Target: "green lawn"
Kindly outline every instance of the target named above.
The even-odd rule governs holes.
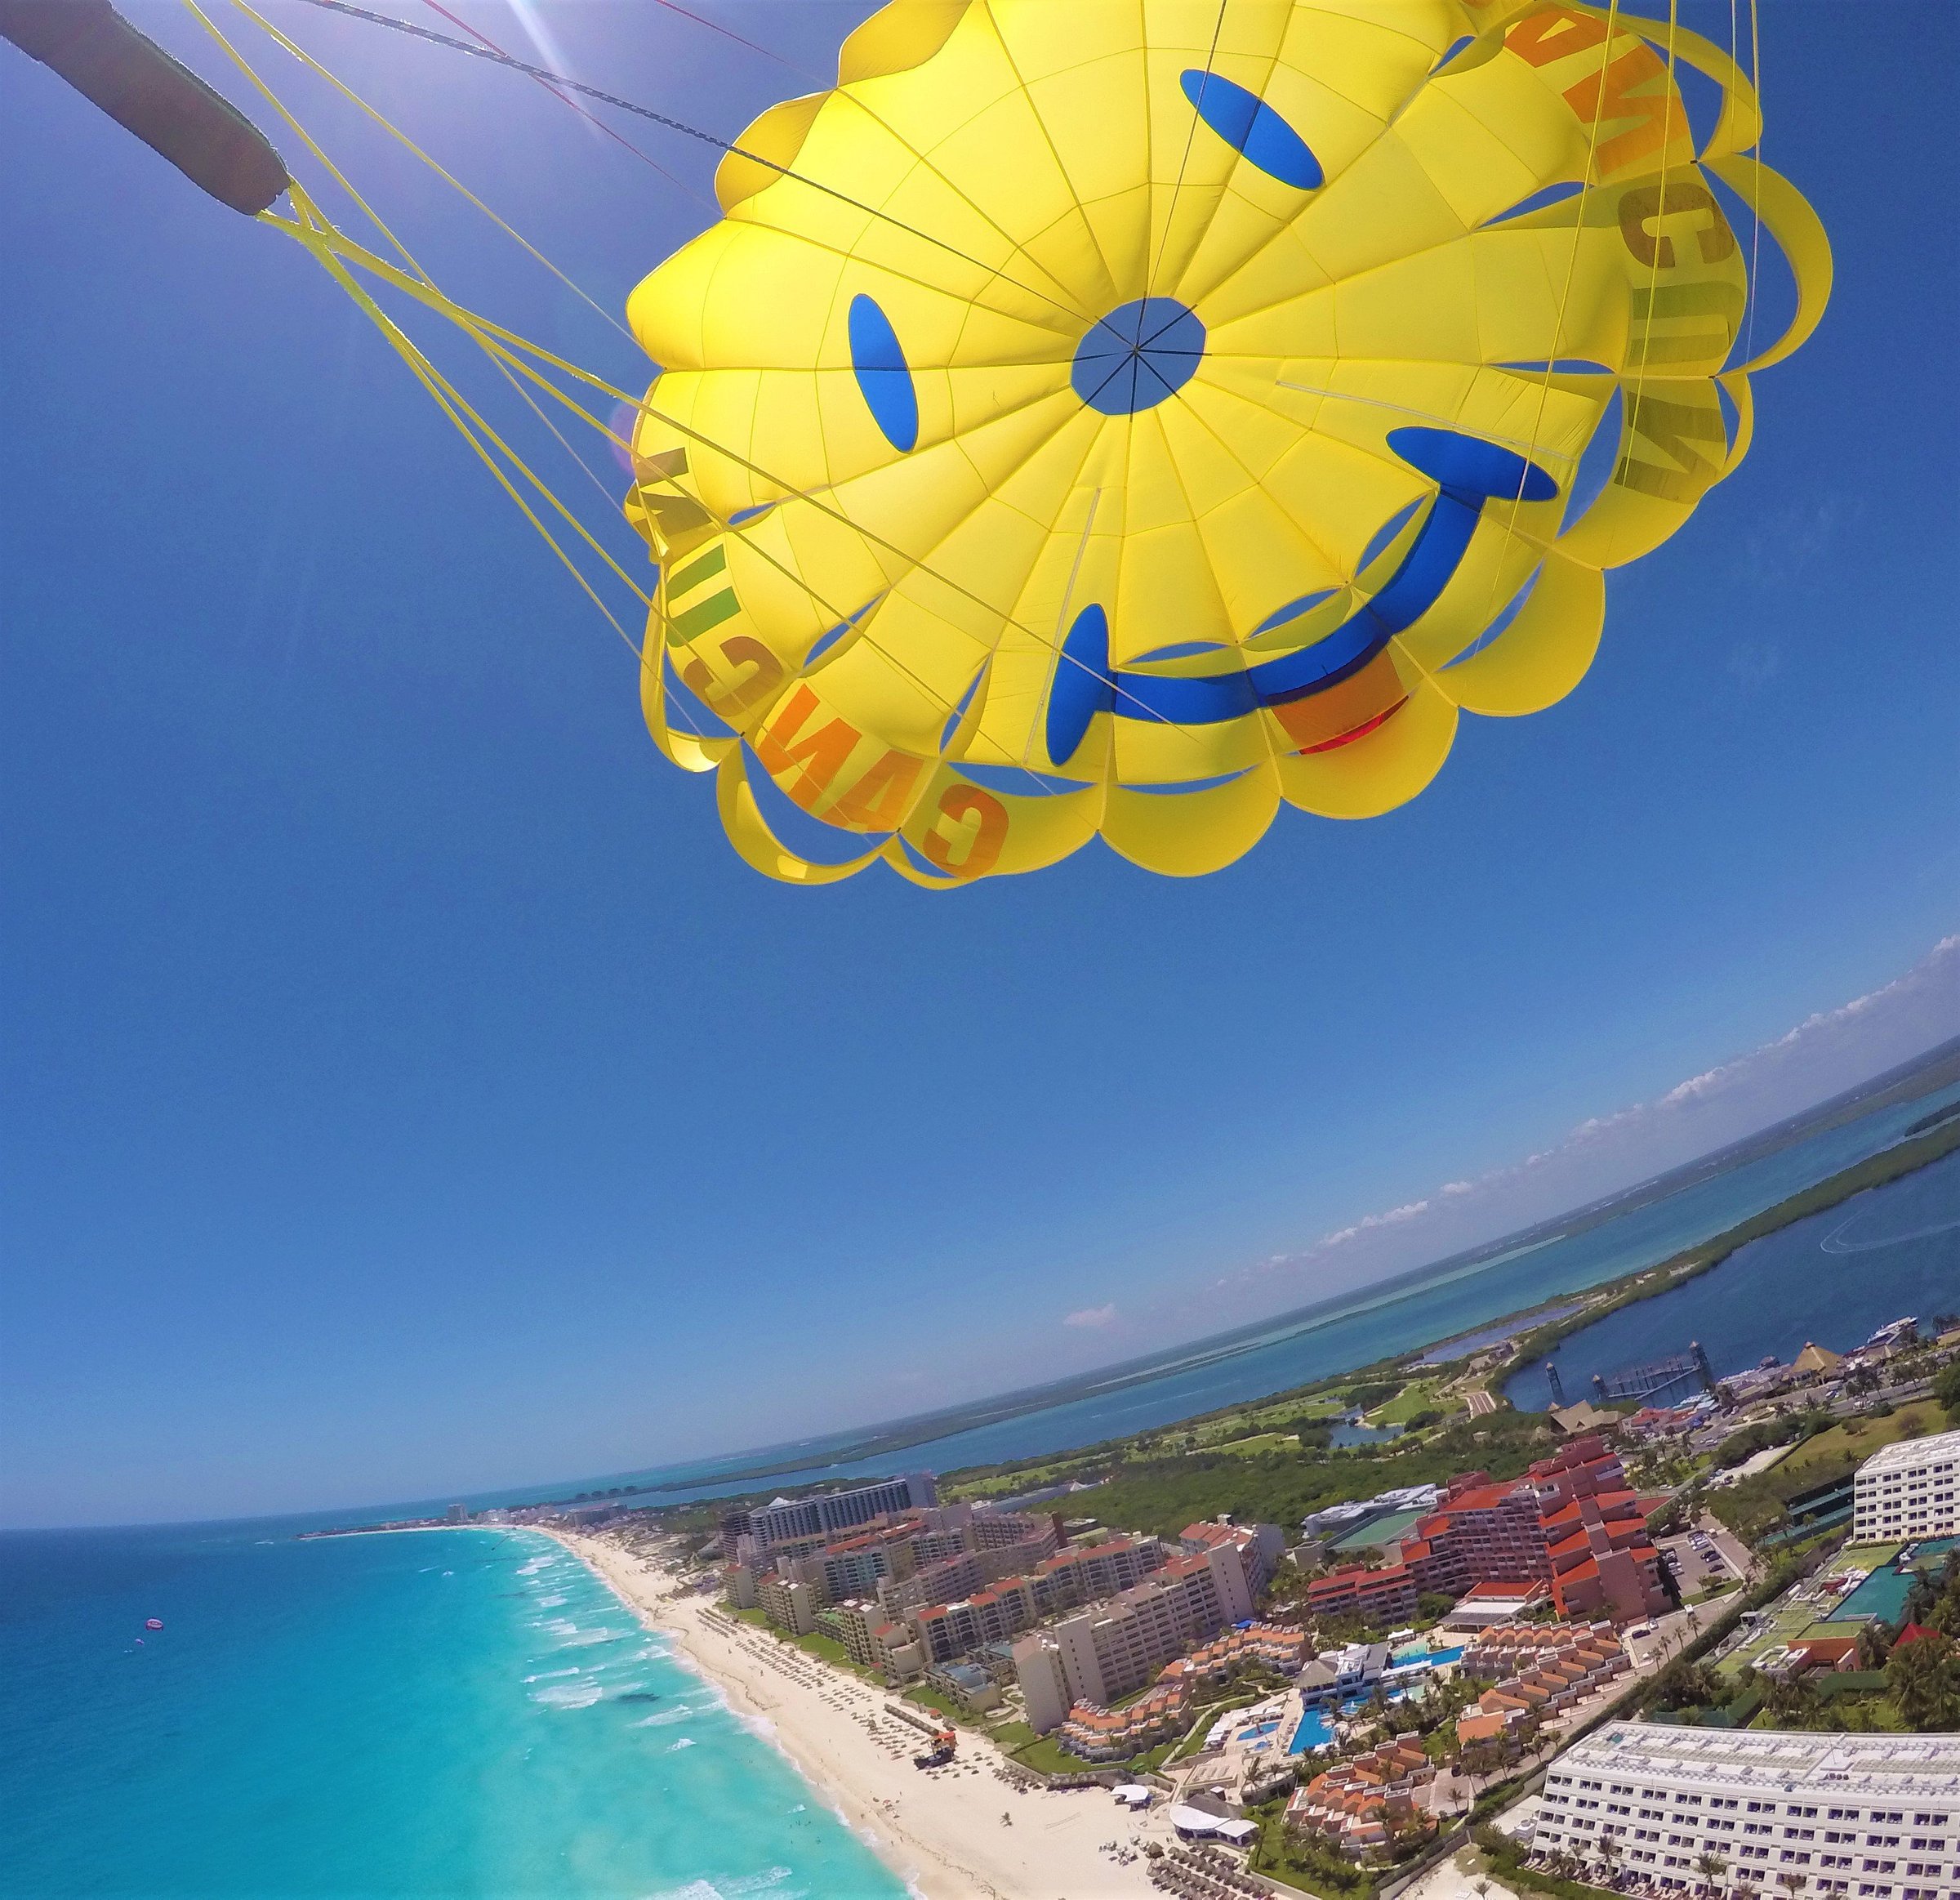
[[[1250,1456],[1275,1452],[1291,1452],[1298,1449],[1299,1442],[1296,1436],[1276,1432],[1214,1444],[1203,1448],[1209,1452],[1234,1456]]]
[[[1049,1774],[1066,1774],[1082,1772],[1092,1765],[1063,1750],[1052,1737],[1042,1736],[1013,1751],[1013,1758],[1040,1773]]]
[[[1036,1732],[1024,1722],[1008,1721],[996,1724],[988,1730],[989,1737],[1004,1753],[1013,1754],[1037,1740]]]
[[[1013,1759],[1040,1773],[1052,1775],[1079,1773],[1102,1769],[1116,1769],[1139,1773],[1157,1768],[1171,1752],[1175,1742],[1166,1742],[1127,1761],[1092,1763],[1067,1751],[1053,1736],[1040,1737],[1010,1751]]]
[[[1290,1399],[1278,1404],[1262,1404],[1239,1408],[1205,1421],[1190,1433],[1200,1449],[1227,1449],[1231,1441],[1303,1418],[1329,1418],[1344,1410],[1330,1394],[1303,1399]],[[1158,1433],[1139,1434],[1140,1438],[1169,1438],[1181,1436],[1173,1426]],[[1282,1434],[1291,1443],[1291,1434]]]
[[[876,1681],[880,1679],[871,1672],[863,1670],[853,1661],[841,1644],[823,1634],[813,1632],[795,1639],[798,1646],[819,1659],[867,1680]]]
[[[1413,1380],[1396,1397],[1367,1415],[1367,1422],[1372,1425],[1405,1424],[1417,1413],[1425,1411],[1453,1412],[1463,1408],[1458,1401],[1441,1398],[1442,1380],[1419,1379]]]
[[[1907,1405],[1886,1417],[1849,1419],[1798,1446],[1774,1468],[1780,1483],[1800,1492],[1823,1481],[1847,1465],[1854,1467],[1888,1444],[1943,1429],[1944,1422],[1939,1408],[1929,1402]]]

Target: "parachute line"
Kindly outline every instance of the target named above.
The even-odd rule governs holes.
[[[805,185],[924,242],[1065,313],[1072,320],[1082,320],[1085,314],[932,234],[808,176],[682,120],[518,58],[488,45],[478,45],[342,0],[307,0],[307,3],[323,10],[385,27],[501,65],[555,86],[564,87],[668,128]]]
[[[823,511],[901,559],[915,572],[936,580],[995,614],[999,612],[981,596],[850,520],[849,516],[674,418],[662,416],[616,386],[470,312],[443,293],[395,233],[368,203],[270,87],[194,0],[184,2],[408,265],[411,276],[348,239],[321,216],[298,185],[292,187],[296,204],[305,203],[303,219],[294,223],[265,212],[261,217],[305,244],[378,326],[606,619],[644,665],[644,655],[458,413],[459,408],[644,604],[653,604],[567,506],[489,427],[414,344],[327,252],[340,252],[435,309],[470,335],[501,368],[506,363],[617,443],[612,430],[505,346],[515,347],[672,427]],[[383,116],[240,0],[238,9],[383,124]],[[844,617],[800,575],[737,529],[737,539],[795,585],[835,619]],[[867,630],[861,637],[929,698],[950,712],[951,703]],[[1136,705],[1136,715],[1182,731],[1182,726],[1119,686],[1118,695]],[[493,213],[434,160],[427,159],[432,168],[502,225]],[[1040,640],[1041,634],[1003,614],[1003,622]],[[542,256],[506,225],[512,236],[544,262]],[[389,129],[421,156],[420,148],[390,125]]]
[[[1147,299],[1154,291],[1157,275],[1170,239],[1177,204],[1202,115],[1195,101],[1193,111],[1156,249],[1144,282]],[[1211,78],[1228,0],[1219,0],[1199,90],[1200,100]]]
[[[698,203],[713,207],[713,200],[656,160],[550,80],[534,75],[537,83],[548,93]],[[437,0],[424,0],[425,4],[497,54],[504,55],[506,51],[488,36],[441,6]]]

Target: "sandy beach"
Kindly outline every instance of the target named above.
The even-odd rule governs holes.
[[[927,1737],[885,1712],[887,1693],[747,1626],[730,1621],[706,1598],[673,1593],[660,1570],[599,1537],[550,1532],[591,1568],[648,1626],[663,1633],[742,1716],[757,1721],[835,1810],[927,1900],[1141,1900],[1153,1894],[1139,1850],[1143,1840],[1168,1838],[1160,1817],[1128,1817],[1102,1791],[1018,1792],[1000,1777],[998,1751],[967,1730],[961,1732],[956,1765],[929,1773],[914,1768],[911,1759]],[[1125,1866],[1106,1849],[1111,1842],[1138,1856]]]

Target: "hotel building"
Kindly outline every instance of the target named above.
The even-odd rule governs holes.
[[[781,1498],[749,1512],[746,1533],[759,1551],[800,1537],[831,1537],[868,1523],[882,1516],[937,1505],[937,1481],[931,1473],[918,1472],[856,1488],[793,1501]]]
[[[960,1600],[908,1607],[902,1612],[930,1666],[947,1663],[992,1643],[1007,1640],[1045,1618],[1128,1589],[1172,1560],[1165,1546],[1156,1538],[1117,1538],[1062,1551],[1040,1562],[1030,1573],[1007,1577]]]
[[[1435,1778],[1436,1770],[1418,1742],[1401,1738],[1321,1773],[1290,1797],[1283,1823],[1290,1832],[1316,1837],[1346,1858],[1367,1864],[1386,1860],[1401,1844],[1434,1831],[1435,1823],[1423,1804],[1422,1792]]]
[[[1960,1534],[1960,1431],[1951,1431],[1888,1445],[1860,1465],[1855,1475],[1851,1535],[1852,1541],[1900,1541]]]
[[[1419,1590],[1458,1594],[1473,1584],[1493,1580],[1548,1582],[1557,1614],[1565,1620],[1588,1620],[1602,1614],[1623,1621],[1662,1613],[1670,1606],[1661,1584],[1659,1558],[1619,1460],[1595,1436],[1576,1440],[1555,1457],[1534,1463],[1521,1480],[1494,1483],[1479,1472],[1454,1479],[1434,1514],[1423,1519],[1400,1550]]]
[[[1712,1889],[1728,1896],[1850,1897],[1850,1900],[1960,1900],[1960,1736],[1727,1731],[1620,1722],[1584,1737],[1552,1764],[1532,1831],[1535,1853],[1569,1853],[1597,1867],[1610,1866],[1665,1890]]]
[[[1061,1725],[1077,1703],[1100,1709],[1149,1684],[1164,1666],[1228,1624],[1249,1620],[1252,1608],[1241,1551],[1232,1543],[1220,1543],[1205,1551],[1174,1556],[1144,1581],[1014,1644],[1013,1654],[1031,1726],[1044,1733]]]
[[[1414,1576],[1406,1563],[1396,1563],[1376,1570],[1356,1566],[1338,1570],[1309,1584],[1307,1603],[1310,1614],[1316,1619],[1354,1616],[1370,1624],[1392,1625],[1413,1617],[1417,1608],[1418,1592]]]

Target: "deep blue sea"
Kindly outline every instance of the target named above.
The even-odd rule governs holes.
[[[0,1893],[20,1900],[87,1896],[240,1900],[901,1900],[906,1890],[763,1738],[750,1732],[574,1559],[537,1533],[461,1531],[296,1541],[290,1526],[260,1524],[0,1535]]]

